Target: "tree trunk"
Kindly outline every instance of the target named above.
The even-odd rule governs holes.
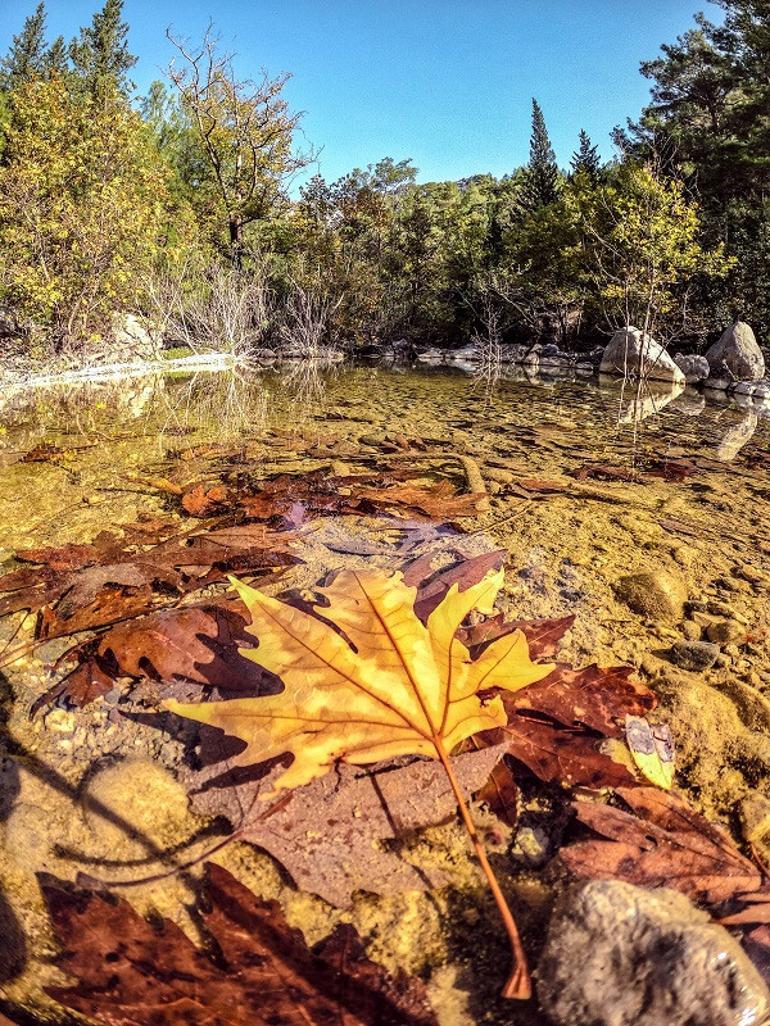
[[[229,221],[229,227],[231,254],[233,265],[236,270],[241,271],[243,260],[242,225],[241,219],[234,218]]]

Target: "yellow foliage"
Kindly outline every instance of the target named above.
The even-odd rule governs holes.
[[[507,718],[500,698],[480,694],[494,688],[515,691],[546,676],[554,667],[530,661],[526,637],[519,631],[493,642],[476,661],[454,634],[471,609],[490,610],[503,581],[502,571],[490,573],[481,582],[460,592],[455,584],[423,626],[414,611],[415,589],[404,584],[400,574],[391,577],[379,570],[344,571],[322,592],[329,606],[317,607],[320,615],[340,629],[342,635],[320,619],[234,581],[253,619],[249,631],[259,639],[259,648],[242,650],[244,655],[280,677],[286,689],[278,695],[199,704],[166,703],[167,709],[220,728],[248,743],[239,760],[247,765],[291,751],[295,760],[276,782],[276,788],[299,786],[325,773],[338,758],[357,765],[405,754],[418,754],[442,759],[463,740],[480,731],[505,725]]]

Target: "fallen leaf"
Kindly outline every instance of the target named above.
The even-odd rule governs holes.
[[[641,481],[643,475],[637,470],[630,467],[605,464],[584,464],[569,472],[572,477],[579,481],[593,480],[616,481],[635,483]]]
[[[221,867],[210,863],[206,868],[204,892],[199,909],[205,931],[216,946],[216,956],[198,947],[169,919],[151,923],[136,912],[127,901],[92,892],[74,893],[46,882],[42,887],[56,935],[63,950],[57,964],[77,982],[69,987],[48,987],[48,994],[63,1005],[109,1026],[277,1026],[436,1026],[437,1020],[429,1005],[424,985],[402,973],[393,976],[367,958],[360,937],[351,926],[341,925],[314,951],[308,948],[300,931],[289,927],[278,902],[261,900]]]
[[[725,830],[710,822],[675,795],[653,788],[619,788],[617,793],[632,811],[627,812],[613,806],[590,802],[576,802],[574,807],[578,820],[606,839],[579,841],[561,850],[560,859],[575,875],[601,879],[618,878],[646,887],[667,886],[680,890],[694,900],[714,904],[726,901],[741,893],[758,890],[762,882],[761,874],[754,864],[740,853]]]
[[[259,639],[259,647],[243,653],[283,680],[284,692],[272,697],[197,704],[165,702],[167,709],[219,728],[247,743],[237,760],[245,765],[291,753],[295,759],[274,781],[274,790],[300,786],[326,773],[339,758],[357,766],[400,755],[423,755],[439,759],[447,772],[478,857],[487,876],[509,935],[514,955],[514,971],[503,993],[521,998],[532,993],[517,930],[472,824],[448,760],[453,748],[476,733],[506,724],[507,718],[500,695],[486,697],[495,690],[514,692],[548,674],[552,667],[531,663],[524,634],[514,634],[490,644],[475,662],[454,633],[473,608],[489,613],[504,579],[502,570],[488,574],[480,583],[460,592],[455,584],[423,625],[414,612],[415,589],[404,585],[401,575],[374,571],[342,571],[330,585],[319,590],[327,604],[317,609],[326,622],[234,581],[252,619],[249,632]]]
[[[625,719],[627,715],[641,716],[655,708],[656,700],[654,693],[643,684],[633,679],[633,668],[624,666],[605,668],[593,664],[577,670],[565,665],[557,665],[549,675],[520,694],[506,701],[511,713],[543,715],[564,726],[572,728],[587,728],[604,737],[623,738],[625,734]]]
[[[410,563],[403,570],[404,583],[417,588],[414,606],[415,615],[425,624],[433,610],[440,605],[452,586],[456,584],[461,591],[479,583],[490,571],[500,569],[505,559],[505,550],[498,549],[469,558],[461,558],[445,568],[432,573],[432,565],[436,557],[436,552],[429,552]]]
[[[642,717],[627,715],[625,731],[627,744],[636,765],[649,781],[659,787],[668,790],[672,787],[674,776],[674,751],[673,740],[670,728],[665,724],[652,725]]]
[[[252,641],[245,631],[246,622],[245,609],[237,603],[212,603],[155,612],[113,627],[94,641],[67,653],[64,658],[77,658],[81,663],[59,682],[37,699],[32,708],[33,714],[54,701],[64,698],[80,706],[109,691],[121,676],[159,682],[162,694],[171,690],[170,685],[181,681],[214,688],[221,697],[236,694],[256,695],[277,687],[271,677],[240,654],[239,647]]]
[[[488,643],[518,630],[523,632],[528,641],[531,657],[537,660],[554,658],[559,643],[575,621],[574,615],[558,618],[529,621],[525,620],[506,621],[503,613],[498,613],[472,626],[460,627],[459,636],[475,658]]]
[[[594,788],[633,786],[635,782],[634,775],[625,763],[617,760],[603,750],[603,739],[583,731],[567,730],[549,723],[523,717],[514,717],[510,725],[500,732],[494,731],[491,738],[495,741],[505,737],[509,754],[522,763],[537,777],[547,783],[557,783],[570,787],[580,786]]]
[[[397,761],[363,768],[340,764],[334,774],[328,774],[288,793],[273,813],[271,801],[260,800],[260,792],[269,793],[283,767],[276,767],[266,775],[235,766],[230,759],[206,767],[186,780],[194,810],[201,815],[227,817],[239,837],[269,852],[285,869],[299,889],[317,894],[336,907],[348,907],[356,890],[388,894],[442,886],[450,881],[445,872],[437,868],[419,869],[407,862],[394,845],[417,831],[455,817],[457,805],[446,774],[434,760],[417,760],[401,766]],[[452,757],[453,770],[466,798],[482,786],[505,750],[503,745]]]

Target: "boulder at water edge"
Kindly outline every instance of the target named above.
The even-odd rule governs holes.
[[[646,890],[618,880],[597,880],[577,886],[566,894],[555,909],[537,971],[539,1000],[552,1020],[560,1026],[753,1026],[763,1024],[770,1008],[766,986],[738,942],[723,927],[712,922],[683,895],[670,889]]]
[[[674,360],[677,365],[682,371],[688,384],[695,384],[706,380],[710,374],[710,366],[705,356],[699,355],[692,355],[676,354]]]
[[[615,332],[604,351],[599,369],[600,373],[619,374],[629,378],[636,378],[640,376],[645,379],[658,380],[678,384],[685,384],[685,375],[659,343],[635,327],[629,327]]]
[[[705,354],[713,377],[725,377],[734,381],[758,381],[764,377],[765,369],[764,358],[751,327],[743,321],[737,321],[724,332],[718,342],[711,346]]]

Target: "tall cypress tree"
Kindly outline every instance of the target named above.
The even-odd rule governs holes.
[[[20,33],[13,37],[12,44],[8,54],[0,64],[0,89],[9,90],[30,78],[44,73],[46,48],[45,35],[46,12],[44,3],[40,2],[31,16],[27,17]]]
[[[555,201],[558,197],[560,189],[560,177],[554,151],[550,142],[542,110],[534,97],[532,103],[532,130],[530,140],[530,154],[519,198],[519,204],[526,211],[534,211]]]
[[[579,145],[571,159],[572,176],[584,174],[591,182],[595,182],[598,178],[601,167],[601,162],[598,152],[598,147],[592,144],[590,137],[585,130],[581,129],[579,135]]]
[[[81,77],[85,86],[93,96],[99,96],[107,89],[114,87],[124,94],[128,93],[132,85],[126,75],[138,60],[129,52],[127,42],[128,26],[122,19],[123,0],[106,0],[102,10],[94,14],[91,25],[81,30],[80,37],[70,44],[70,54],[75,70]]]

